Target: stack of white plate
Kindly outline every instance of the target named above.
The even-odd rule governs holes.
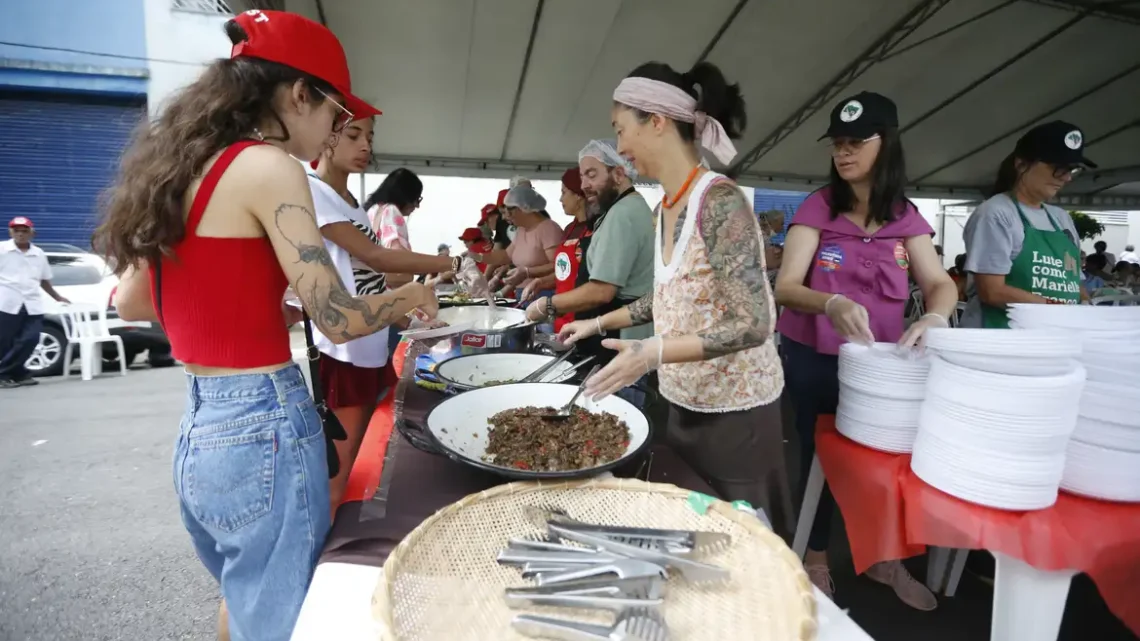
[[[1074,369],[1081,354],[1080,338],[1073,332],[1061,329],[1038,329],[1013,331],[1002,329],[955,329],[929,329],[925,336],[926,347],[935,350],[941,358],[950,363],[979,371],[1020,376],[1056,376],[1066,374]]]
[[[1071,358],[1069,371],[1059,375],[1013,375],[987,372],[950,363],[940,355],[933,358],[911,464],[912,469],[924,482],[963,500],[999,509],[1020,510],[1043,509],[1055,503],[1065,461],[1065,451],[1077,421],[1077,410],[1086,372]],[[1012,340],[1015,331],[1001,330]]]
[[[911,350],[900,350],[895,343],[877,343],[870,347],[848,343],[840,347],[838,373],[840,385],[839,401],[836,417],[836,429],[848,438],[873,449],[895,453],[910,452],[917,432],[919,411],[924,397],[930,359]]]
[[[1104,500],[1140,502],[1140,391],[1134,384],[1140,377],[1140,307],[1014,305],[1009,313],[1012,323],[1020,327],[1063,328],[1076,332],[1082,344],[1082,362],[1087,372],[1087,380],[1079,403],[1079,415],[1068,451],[1060,489],[1076,494]]]

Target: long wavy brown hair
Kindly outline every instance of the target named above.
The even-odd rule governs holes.
[[[185,236],[184,194],[212,156],[228,146],[253,135],[256,126],[268,116],[278,120],[285,141],[289,136],[285,124],[273,108],[274,96],[281,85],[303,81],[308,86],[310,98],[316,103],[337,92],[327,83],[290,67],[257,58],[241,57],[233,59],[220,59],[211,64],[197,80],[177,93],[164,108],[158,118],[141,124],[122,158],[117,179],[105,194],[103,219],[93,236],[93,247],[104,254],[118,275],[141,261],[156,262]],[[247,40],[248,36],[242,27],[232,20],[225,24],[225,31],[234,44]]]

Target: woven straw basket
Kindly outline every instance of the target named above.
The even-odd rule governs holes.
[[[526,612],[604,624],[612,623],[612,615],[581,610],[543,608],[512,610],[507,607],[502,592],[508,587],[528,585],[516,568],[499,565],[495,559],[511,537],[537,533],[541,530],[524,517],[522,505],[558,506],[578,520],[602,524],[727,532],[734,538],[731,548],[702,560],[730,569],[732,578],[725,584],[693,585],[678,577],[670,577],[663,610],[673,641],[748,641],[810,641],[816,637],[815,599],[808,578],[794,553],[756,518],[721,501],[714,502],[702,516],[689,503],[691,492],[672,485],[612,478],[603,480],[506,484],[467,497],[437,512],[412,531],[389,556],[373,600],[373,614],[382,628],[384,641],[502,641],[526,639],[511,629],[513,615]]]

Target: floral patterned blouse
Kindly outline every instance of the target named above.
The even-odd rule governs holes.
[[[709,262],[708,251],[699,231],[699,220],[704,208],[704,195],[714,182],[727,181],[725,176],[709,171],[694,186],[687,205],[688,212],[669,264],[662,262],[662,225],[657,225],[653,311],[655,331],[658,335],[678,336],[698,333],[714,326],[726,313],[719,283]],[[780,397],[784,383],[783,372],[773,341],[768,340],[759,346],[706,361],[663,364],[659,371],[661,393],[678,406],[697,412],[718,413],[747,410],[774,402]],[[770,332],[774,331],[776,316],[772,294],[768,292]],[[757,223],[756,232],[763,247],[763,237]]]

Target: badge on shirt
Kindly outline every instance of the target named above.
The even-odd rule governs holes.
[[[894,256],[896,264],[902,269],[909,269],[909,255],[905,248],[903,241],[898,240],[894,249]]]
[[[828,272],[833,272],[838,270],[842,265],[844,259],[844,255],[843,251],[839,245],[832,244],[822,247],[819,254],[817,265],[821,270]]]
[[[570,276],[571,267],[569,257],[567,253],[564,251],[558,253],[555,259],[554,266],[556,279],[559,281],[564,281]]]
[[[580,244],[575,246],[575,258],[578,264],[581,264],[583,259],[583,252]]]

